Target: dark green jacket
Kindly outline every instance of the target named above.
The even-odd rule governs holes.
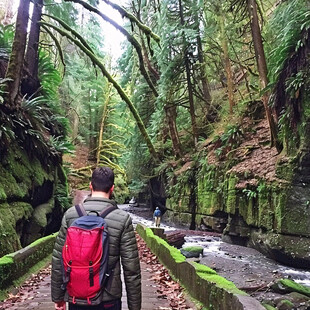
[[[116,209],[110,213],[105,218],[110,236],[109,255],[109,266],[116,266],[108,285],[98,303],[115,299],[121,298],[122,294],[122,285],[120,276],[121,272],[120,267],[120,258],[122,264],[127,295],[128,305],[129,310],[141,310],[141,280],[140,265],[135,235],[131,219],[128,213],[120,209]],[[55,243],[52,260],[52,279],[51,283],[52,301],[57,302],[63,300],[68,301],[68,296],[61,287],[63,281],[62,276],[61,262],[62,250],[65,240],[67,229],[78,216],[75,207],[71,207],[64,215],[59,233]],[[103,198],[90,197],[85,200],[84,206],[87,211],[95,211],[100,212],[110,204],[117,205],[114,201]]]

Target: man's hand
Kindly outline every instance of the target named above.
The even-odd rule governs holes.
[[[64,301],[59,301],[61,302],[56,302],[55,305],[55,309],[58,310],[66,310],[66,302]]]

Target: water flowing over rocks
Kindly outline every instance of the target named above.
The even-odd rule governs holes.
[[[165,234],[180,232],[185,235],[185,242],[182,247],[197,246],[203,246],[203,255],[198,258],[190,258],[213,269],[220,275],[233,282],[236,286],[261,302],[273,305],[280,305],[279,309],[284,309],[283,300],[290,299],[292,304],[299,304],[294,308],[284,308],[291,309],[305,310],[310,305],[306,296],[291,292],[287,295],[275,291],[270,287],[280,279],[289,279],[306,286],[310,286],[310,272],[304,269],[298,269],[289,267],[278,263],[252,248],[227,243],[222,241],[221,235],[217,233],[187,230],[179,226],[173,227],[163,222],[160,227],[165,229]],[[120,205],[121,208],[131,213],[134,224],[139,223],[152,228],[154,224],[151,211],[147,208],[131,208],[126,205]]]

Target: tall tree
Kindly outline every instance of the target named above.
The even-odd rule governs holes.
[[[25,59],[25,65],[27,72],[27,77],[23,83],[24,87],[23,87],[22,91],[24,95],[31,95],[39,89],[40,85],[38,76],[39,56],[39,47],[40,29],[40,25],[39,23],[41,19],[42,13],[43,4],[43,0],[35,0],[34,3],[33,12],[31,20],[31,26],[30,30],[29,37]]]
[[[198,141],[198,136],[196,120],[194,101],[194,95],[192,82],[191,75],[191,69],[190,67],[191,65],[189,57],[189,45],[186,40],[184,30],[182,31],[184,54],[184,61],[186,76],[188,94],[189,104],[190,118],[191,116],[192,132],[194,145],[195,147]],[[180,22],[183,29],[184,29],[185,25],[185,21],[183,7],[182,0],[179,0],[179,10]]]
[[[259,22],[257,5],[256,0],[247,0],[247,6],[249,15],[252,34],[255,53],[257,65],[259,73],[262,89],[266,88],[268,84],[268,75],[267,64],[264,49],[260,26]],[[266,114],[267,119],[269,124],[271,139],[271,144],[278,147],[277,136],[277,129],[271,109],[268,105],[269,97],[269,93],[265,91],[262,98]]]
[[[9,79],[6,89],[7,93],[6,100],[7,98],[7,104],[10,109],[17,105],[17,100],[19,92],[22,70],[24,63],[24,58],[27,40],[27,29],[29,17],[29,12],[30,0],[20,0],[16,22],[16,26],[15,35],[13,43],[12,50],[6,74],[6,78]]]
[[[232,70],[230,58],[229,53],[228,42],[227,35],[225,27],[225,18],[223,10],[222,5],[220,2],[216,7],[217,7],[218,11],[219,12],[218,17],[220,28],[221,43],[223,52],[223,57],[224,67],[226,74],[227,82],[227,86],[229,105],[230,114],[234,113],[233,112],[233,108],[235,104],[234,97],[234,84]]]

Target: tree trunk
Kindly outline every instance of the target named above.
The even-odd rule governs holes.
[[[197,172],[196,161],[191,169],[189,181],[190,187],[189,204],[188,206],[191,213],[191,217],[190,230],[194,230],[196,229],[196,225],[197,199],[197,192],[196,194],[197,186]]]
[[[182,155],[178,133],[176,125],[176,115],[177,117],[176,106],[174,105],[170,105],[172,106],[166,106],[165,108],[166,118],[168,123],[169,131],[175,156],[177,157],[181,157]]]
[[[40,85],[38,77],[39,54],[38,54],[40,31],[40,23],[42,14],[43,0],[34,0],[34,5],[32,17],[31,26],[26,54],[25,60],[25,64],[28,71],[28,76],[25,82],[25,91],[23,91],[23,94],[31,95],[39,89]]]
[[[212,99],[211,97],[209,83],[206,74],[206,67],[205,56],[204,58],[202,43],[200,30],[199,25],[199,17],[197,11],[197,6],[195,9],[195,16],[194,14],[196,27],[197,35],[197,41],[198,55],[200,74],[200,79],[202,86],[203,98],[206,104],[206,110],[208,114],[208,112]]]
[[[29,15],[29,10],[30,0],[20,0],[16,22],[16,27],[12,50],[5,78],[11,79],[11,81],[7,82],[6,89],[7,93],[6,100],[9,108],[15,107],[17,104],[16,100],[18,96],[24,59],[27,36],[27,30]]]
[[[113,85],[109,84],[108,89],[106,95],[106,99],[104,103],[103,111],[102,116],[100,127],[98,142],[97,155],[97,165],[99,164],[100,160],[100,155],[101,153],[103,136],[104,128],[108,113],[108,105],[112,95],[111,90],[112,86]]]
[[[205,67],[206,69],[205,62],[205,61],[203,53],[202,43],[200,35],[197,36],[198,53],[198,57],[200,65],[200,77],[202,85],[203,95],[203,97],[205,101],[207,106],[207,111],[212,101],[212,100],[210,92],[209,82],[207,77]]]
[[[226,38],[225,27],[224,21],[224,17],[221,9],[221,13],[219,15],[220,27],[221,31],[223,55],[224,57],[224,67],[226,72],[227,82],[227,87],[229,103],[230,113],[232,116],[233,112],[233,108],[235,104],[234,97],[234,85],[231,67],[231,64],[229,56],[228,47],[228,42]]]
[[[96,157],[96,139],[95,132],[96,134],[95,127],[95,122],[96,116],[92,108],[92,91],[93,90],[89,89],[88,97],[89,111],[89,142],[90,154],[91,158],[95,159]],[[94,99],[97,101],[97,95]]]
[[[267,69],[267,65],[264,51],[262,37],[259,22],[257,10],[257,5],[256,0],[247,0],[248,12],[249,12],[250,22],[252,34],[256,60],[260,79],[261,83],[262,89],[266,88],[268,84],[268,79],[267,75],[268,73]],[[277,135],[277,130],[271,110],[268,105],[269,95],[266,91],[262,98],[266,114],[270,129],[271,141],[271,145],[276,145],[278,150]]]
[[[192,132],[194,145],[195,147],[198,141],[198,137],[196,121],[194,102],[193,88],[191,80],[190,63],[186,47],[186,41],[185,36],[183,31],[183,40],[185,52],[184,53],[184,58],[186,77],[188,90],[188,94],[190,111],[192,130]],[[183,11],[182,0],[179,0],[179,8],[181,25],[184,26],[185,22],[184,20]]]
[[[188,55],[185,55],[185,62],[186,76],[188,89],[189,103],[191,120],[192,128],[192,132],[194,143],[194,145],[195,147],[198,141],[198,137],[197,128],[195,111],[194,102],[193,89],[191,81],[190,69],[190,65],[188,57]]]

